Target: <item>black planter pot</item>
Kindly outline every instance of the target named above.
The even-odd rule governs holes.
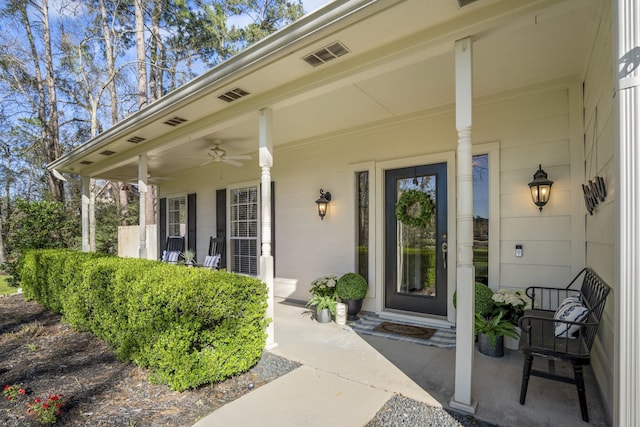
[[[494,348],[491,343],[489,339],[485,333],[479,333],[478,336],[478,348],[481,353],[488,356],[495,357],[504,357],[504,336],[496,336],[496,344]]]
[[[360,312],[363,303],[363,299],[352,300],[348,299],[344,299],[341,301],[347,305],[347,321],[356,321],[360,318],[356,315]]]

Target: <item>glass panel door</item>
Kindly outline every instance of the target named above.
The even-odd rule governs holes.
[[[447,289],[446,270],[447,229],[446,164],[441,163],[385,171],[385,302],[387,308],[441,315],[446,315]]]

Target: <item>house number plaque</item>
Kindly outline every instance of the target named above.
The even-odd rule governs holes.
[[[600,176],[596,176],[593,180],[589,180],[588,184],[583,184],[582,186],[586,207],[590,215],[593,215],[593,212],[598,205],[600,203],[605,201],[607,193],[606,186],[604,179]]]

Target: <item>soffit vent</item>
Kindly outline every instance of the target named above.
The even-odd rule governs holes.
[[[461,8],[470,4],[478,0],[457,0],[459,7]]]
[[[82,161],[81,160],[80,164],[85,165],[90,165],[94,163],[94,162],[86,160]]]
[[[115,154],[115,152],[110,150],[105,150],[99,153],[99,154],[103,155],[108,156]]]
[[[127,141],[135,144],[139,143],[147,139],[142,137],[136,136],[130,137],[132,138],[127,139]]]
[[[167,120],[168,121],[163,122],[164,124],[175,127],[187,122],[187,119],[182,118],[178,116],[176,116],[172,118]]]
[[[332,44],[322,48],[304,57],[303,60],[312,66],[315,67],[322,65],[341,56],[345,55],[350,52],[341,42],[337,41]]]
[[[247,91],[240,88],[235,88],[217,97],[220,99],[224,101],[229,103],[241,98],[250,94],[251,93]]]

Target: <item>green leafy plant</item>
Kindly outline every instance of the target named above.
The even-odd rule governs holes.
[[[315,295],[308,301],[307,306],[315,306],[318,312],[326,308],[329,309],[333,316],[336,312],[337,302],[334,296],[330,296],[328,295],[324,296],[320,295]]]
[[[475,334],[485,334],[494,348],[496,345],[497,336],[508,336],[517,339],[518,335],[513,324],[508,320],[502,318],[503,313],[499,313],[495,316],[489,317],[488,318],[476,313],[475,320]]]
[[[357,273],[346,273],[338,279],[336,286],[336,293],[339,298],[343,300],[351,299],[352,300],[364,299],[366,297],[368,289],[368,283],[364,277]]]
[[[33,416],[38,423],[45,424],[52,424],[56,422],[58,416],[61,412],[63,403],[62,402],[63,394],[49,394],[46,399],[37,398],[27,405],[27,411],[28,415]]]
[[[492,295],[495,306],[495,311],[502,312],[504,319],[509,321],[513,324],[517,326],[520,318],[524,313],[524,311],[532,308],[532,302],[531,298],[527,296],[524,289],[513,290],[507,289],[502,289]]]
[[[335,296],[335,288],[338,280],[337,276],[333,275],[326,275],[318,278],[311,282],[310,293],[315,296],[328,296],[332,297]]]
[[[21,384],[14,384],[10,385],[8,384],[4,386],[3,393],[4,397],[5,395],[6,400],[13,401],[26,394],[26,390],[22,386]]]
[[[488,316],[496,309],[495,304],[493,298],[493,291],[486,285],[480,282],[475,282],[475,313],[484,316]],[[457,308],[457,290],[453,296],[453,302],[454,308]]]
[[[184,264],[187,265],[191,265],[195,263],[195,251],[191,250],[186,250],[181,254],[184,260]]]

